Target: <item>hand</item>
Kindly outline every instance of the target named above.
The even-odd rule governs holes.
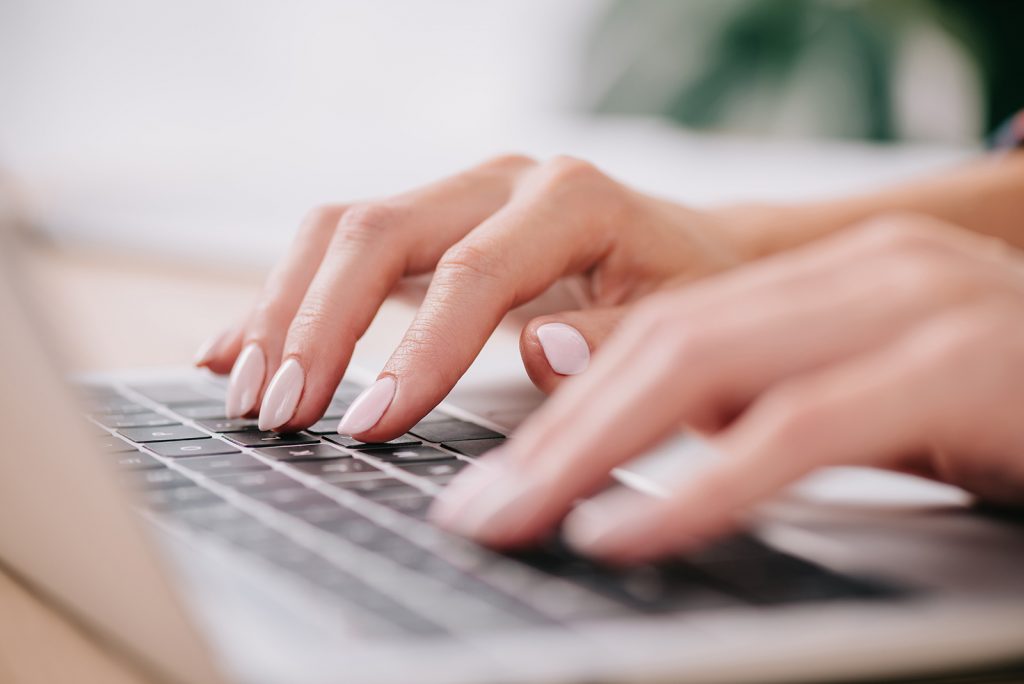
[[[563,276],[584,275],[595,308],[533,319],[524,329],[521,346],[528,372],[538,386],[550,391],[562,376],[583,370],[591,353],[620,318],[624,306],[672,279],[696,277],[734,264],[738,253],[711,216],[634,192],[609,178],[587,163],[560,157],[545,164],[516,156],[499,158],[422,189],[375,202],[324,207],[314,211],[304,223],[292,249],[272,273],[260,303],[242,324],[224,333],[200,353],[198,364],[222,373],[232,369],[226,409],[230,417],[259,413],[260,429],[295,430],[311,425],[323,414],[349,362],[353,348],[396,283],[404,276],[435,271],[420,311],[374,385],[352,405],[338,429],[368,441],[386,440],[402,433],[442,400],[469,366],[507,311],[537,296]]]
[[[1002,243],[926,218],[902,216],[878,221],[671,292],[658,293],[637,304],[602,348],[587,373],[567,381],[492,459],[495,468],[471,468],[447,489],[431,514],[439,524],[500,548],[526,544],[550,530],[580,497],[592,495],[609,481],[609,471],[686,426],[701,432],[718,457],[662,500],[616,487],[569,512],[565,525],[566,538],[581,551],[617,562],[636,562],[692,547],[703,539],[732,529],[755,505],[819,466],[866,464],[918,474],[963,487],[981,497],[1000,504],[1024,506],[1024,256]]]

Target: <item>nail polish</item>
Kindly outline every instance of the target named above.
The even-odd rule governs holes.
[[[224,336],[223,332],[207,339],[197,350],[193,358],[194,365],[201,367],[207,365],[211,359],[212,353]]]
[[[297,359],[289,358],[281,366],[269,384],[259,414],[258,426],[259,430],[269,430],[277,428],[290,420],[294,413],[302,393],[304,385],[304,372]]]
[[[265,376],[266,366],[266,360],[263,352],[257,344],[253,343],[245,347],[236,361],[232,369],[228,386],[225,408],[225,415],[229,418],[241,417],[249,413],[254,407]]]
[[[553,371],[561,375],[573,375],[581,373],[588,367],[590,358],[590,351],[586,340],[578,330],[564,323],[548,323],[537,328],[536,333],[547,360]]]
[[[455,516],[448,518],[446,526],[452,532],[486,543],[494,542],[514,531],[534,512],[541,507],[546,497],[544,485],[535,479],[506,471],[505,476],[482,488]]]
[[[384,376],[379,379],[356,398],[340,421],[337,430],[339,434],[350,436],[364,432],[376,425],[393,400],[396,389],[396,380],[391,376]]]

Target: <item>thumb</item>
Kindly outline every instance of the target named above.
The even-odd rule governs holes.
[[[582,373],[589,364],[591,355],[614,329],[625,313],[625,307],[606,308],[568,311],[534,318],[524,327],[520,339],[520,351],[528,375],[537,387],[547,393],[552,392],[565,377]]]

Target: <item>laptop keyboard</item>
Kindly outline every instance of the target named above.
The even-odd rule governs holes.
[[[873,599],[895,595],[892,588],[839,574],[771,548],[749,535],[737,535],[689,556],[643,567],[611,568],[576,555],[555,540],[525,553],[499,554],[431,526],[425,519],[433,498],[463,469],[477,467],[475,459],[501,443],[505,436],[484,426],[435,410],[403,436],[384,444],[365,444],[333,432],[339,418],[362,388],[347,380],[341,384],[324,418],[309,430],[288,435],[259,431],[252,419],[227,419],[223,414],[223,386],[214,380],[118,387],[92,384],[81,387],[89,417],[95,424],[95,448],[140,495],[140,505],[160,522],[227,544],[303,581],[309,589],[345,603],[347,616],[368,634],[397,633],[435,635],[570,624],[594,619],[812,601]]]

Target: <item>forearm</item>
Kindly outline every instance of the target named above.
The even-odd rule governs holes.
[[[717,212],[727,230],[737,231],[736,241],[747,257],[754,258],[777,252],[805,243],[880,214],[906,212],[926,214],[982,234],[997,237],[1017,246],[1024,247],[1024,150],[990,157],[939,175],[927,177],[873,193],[825,201],[790,205],[740,205],[723,208]]]

